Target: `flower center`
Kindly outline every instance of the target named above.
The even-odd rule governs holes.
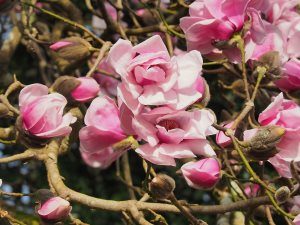
[[[163,120],[158,123],[158,125],[163,127],[168,131],[173,129],[180,128],[179,124],[175,121],[174,120],[170,120],[166,119],[167,120]]]

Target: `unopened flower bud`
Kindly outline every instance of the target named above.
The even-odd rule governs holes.
[[[0,118],[7,116],[9,114],[9,110],[5,104],[1,103],[0,104]]]
[[[188,185],[196,189],[209,189],[215,186],[218,181],[219,181],[221,174],[221,170],[220,165],[218,160],[214,158],[205,158],[207,159],[203,159],[196,162],[191,162],[184,164],[181,168],[182,173]]]
[[[290,190],[287,186],[283,186],[279,188],[275,193],[275,200],[280,204],[286,202],[290,197]]]
[[[83,39],[79,37],[71,37],[69,38],[63,39],[55,43],[50,46],[50,49],[58,53],[58,55],[62,58],[66,60],[81,60],[86,58],[90,56],[91,52],[90,50],[92,46],[91,47],[90,43]]]
[[[57,92],[61,94],[66,97],[68,101],[72,101],[73,99],[70,93],[80,85],[80,81],[75,78],[76,77],[68,76],[62,76],[55,80],[55,81],[52,87],[53,91]]]
[[[266,53],[259,57],[258,61],[255,61],[254,63],[256,67],[259,66],[265,67],[266,69],[266,74],[269,75],[277,77],[278,76],[281,74],[281,62],[279,52],[275,51],[270,51]]]
[[[71,92],[71,95],[73,99],[79,102],[86,102],[96,97],[100,90],[99,84],[96,81],[96,80],[90,77],[80,77],[75,80],[80,82],[80,84],[75,87]]]
[[[62,221],[67,218],[67,217],[70,213],[72,209],[69,202],[64,199],[60,197],[53,197],[38,206],[37,211],[37,213],[43,221],[48,222],[54,223]]]
[[[158,174],[157,176],[153,178],[149,185],[149,188],[151,193],[154,198],[159,199],[168,199],[168,198],[173,192],[175,188],[175,183],[174,179],[167,175],[163,174]]]
[[[42,204],[49,200],[51,198],[56,196],[48,189],[40,189],[35,192],[34,193],[34,197],[35,201]]]
[[[242,144],[246,153],[248,157],[254,160],[262,161],[267,160],[272,157],[279,152],[276,148],[276,144],[280,141],[280,138],[284,135],[285,131],[285,129],[281,127],[277,126],[266,126],[264,127],[260,127],[260,128],[247,131],[244,132],[244,137],[248,136],[252,134],[252,138],[244,138],[248,141],[244,141]]]
[[[257,184],[246,184],[245,186],[244,193],[248,196],[246,197],[251,198],[257,196],[258,193],[260,189],[260,186]]]

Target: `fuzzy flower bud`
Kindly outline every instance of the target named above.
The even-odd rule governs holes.
[[[245,147],[244,149],[248,157],[254,160],[262,161],[267,160],[272,157],[279,152],[276,148],[276,144],[280,141],[280,138],[284,135],[285,131],[285,129],[281,127],[271,125],[273,126],[268,126],[262,127],[248,131],[245,131],[244,136],[246,141],[242,143],[243,147]],[[250,133],[254,133],[252,132],[256,133],[249,140],[249,137]]]
[[[83,59],[87,58],[91,54],[90,50],[92,46],[91,47],[90,43],[83,39],[78,37],[71,37],[69,38],[63,39],[55,43],[50,46],[50,49],[58,53],[59,56],[64,59],[69,60],[75,60]]]
[[[175,188],[175,183],[174,179],[167,175],[163,174],[158,174],[157,176],[153,178],[149,185],[149,188],[151,193],[154,198],[159,199],[168,199],[168,198],[173,192]]]
[[[279,188],[275,193],[275,197],[276,201],[280,204],[286,202],[289,197],[290,199],[290,190],[287,186],[283,186]]]
[[[190,186],[196,189],[209,189],[213,187],[219,181],[220,177],[220,169],[221,171],[220,165],[217,159],[213,158],[205,158],[207,159],[203,159],[196,162],[191,162],[184,164],[181,168],[181,170],[185,179],[189,186]]]

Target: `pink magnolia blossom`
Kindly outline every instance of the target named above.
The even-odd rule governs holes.
[[[136,150],[142,157],[151,162],[158,165],[168,165],[175,166],[175,158],[189,158],[194,157],[197,155],[214,156],[215,152],[211,147],[206,139],[207,135],[215,134],[216,130],[211,126],[215,119],[214,115],[208,110],[181,111],[174,111],[167,107],[159,107],[135,116],[132,121],[133,128],[139,138],[149,142],[146,144],[142,145]]]
[[[221,170],[220,165],[217,159],[213,158],[206,158],[195,162],[191,162],[184,164],[181,168],[182,173],[188,185],[196,189],[209,189],[215,186],[215,184],[219,181],[221,174]]]
[[[300,107],[293,101],[284,99],[281,92],[266,109],[260,114],[258,119],[259,123],[263,126],[272,125],[276,125],[285,128],[285,133],[278,144],[276,146],[279,151],[275,156],[269,159],[269,161],[275,168],[280,175],[284,177],[291,178],[290,164],[292,161],[299,162],[300,160],[300,142],[299,138],[300,132]],[[252,129],[244,132],[244,139],[248,140],[255,135],[257,129]]]
[[[24,129],[31,134],[41,138],[48,138],[68,135],[72,129],[69,125],[76,121],[76,118],[70,113],[63,115],[64,109],[67,103],[65,97],[58,93],[48,94],[48,89],[45,85],[39,84],[31,84],[22,89],[19,96],[19,103],[22,122]]]
[[[81,156],[85,163],[89,166],[96,168],[105,169],[108,167],[124,153],[123,151],[114,151],[111,147],[107,147],[107,148],[102,149],[93,153],[90,153],[85,151],[81,151]]]
[[[180,26],[186,35],[188,50],[198,49],[203,54],[213,53],[216,48],[214,44],[219,42],[226,41],[232,38],[235,33],[241,30],[246,20],[251,20],[250,36],[252,40],[257,43],[261,43],[265,35],[263,23],[259,13],[256,8],[259,8],[256,6],[262,6],[261,1],[241,0],[237,1],[233,0],[197,0],[190,5],[189,16],[183,17],[180,21]],[[232,57],[232,52],[228,49],[226,52]]]
[[[54,51],[57,51],[62,48],[68,46],[72,45],[73,43],[69,41],[65,41],[61,40],[62,41],[59,41],[51,45],[50,44],[50,49]]]
[[[291,205],[290,211],[292,214],[296,214],[300,213],[300,196],[298,195],[296,196],[294,196],[291,201],[292,207]]]
[[[108,64],[107,59],[108,58],[106,58],[102,60],[98,67],[98,69],[106,72],[112,74],[112,76],[107,75],[103,74],[105,73],[99,72],[94,73],[93,78],[97,81],[101,88],[101,93],[103,93],[103,94],[115,97],[117,96],[117,87],[120,82],[118,79],[119,79],[119,77],[115,72],[112,67]]]
[[[80,150],[82,153],[83,158],[87,163],[87,164],[99,167],[107,167],[108,162],[112,162],[116,155],[109,147],[127,137],[121,127],[120,119],[119,110],[113,100],[106,96],[102,96],[94,99],[91,104],[86,113],[84,122],[85,120],[86,127],[82,128],[79,133],[80,143]],[[95,162],[98,161],[98,164]]]
[[[294,224],[296,225],[300,225],[300,214],[298,214],[293,221]]]
[[[263,55],[271,51],[276,51],[280,53],[281,61],[283,62],[287,60],[288,58],[286,51],[286,41],[280,30],[274,25],[265,22],[265,28],[266,36],[262,43],[258,44],[253,43],[253,51],[250,53],[249,51],[250,56],[249,58],[253,60],[257,60]]]
[[[80,83],[73,91],[72,89],[71,95],[74,100],[81,102],[86,102],[96,97],[98,94],[100,90],[98,83],[95,80],[95,79],[87,77],[81,77],[76,79],[81,82]]]
[[[232,142],[230,137],[226,136],[224,132],[223,131],[219,131],[216,136],[216,143],[222,147],[224,148],[230,145]],[[233,124],[235,122],[229,122],[231,123],[227,123],[224,127],[226,128],[230,128]]]
[[[38,214],[43,220],[51,222],[53,221],[54,222],[61,221],[63,220],[68,216],[72,209],[69,202],[64,199],[63,199],[60,197],[52,197],[41,205],[38,209],[37,212]]]
[[[279,20],[276,25],[281,31],[286,42],[286,47],[285,45],[286,50],[286,54],[291,58],[295,58],[300,57],[300,48],[299,44],[300,38],[300,14],[296,13],[294,13],[292,17],[288,19],[284,20]]]
[[[290,91],[300,89],[300,61],[297,59],[291,59],[291,60],[285,63],[283,67],[283,73],[281,78],[275,82],[276,86],[280,88],[281,90],[286,91]]]
[[[299,0],[269,0],[270,4],[265,13],[267,17],[267,18],[270,22],[275,23],[280,20],[288,20],[296,15],[297,15],[296,8],[296,7],[299,3]]]
[[[244,191],[248,198],[250,198],[254,197],[258,195],[258,191],[260,190],[260,186],[257,184],[247,184],[244,190]]]
[[[108,61],[115,70],[122,78],[122,82],[118,88],[118,95],[127,106],[136,114],[140,112],[143,106],[168,106],[174,109],[183,109],[200,99],[203,93],[197,92],[196,87],[198,78],[201,74],[202,58],[199,52],[193,51],[179,56],[175,56],[171,58],[160,36],[156,35],[133,47],[129,41],[119,40],[111,49],[108,56]]]

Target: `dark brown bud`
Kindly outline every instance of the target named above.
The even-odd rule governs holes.
[[[50,49],[56,52],[59,56],[60,57],[66,60],[74,60],[76,61],[88,58],[91,54],[91,49],[92,47],[90,43],[83,39],[79,37],[72,37],[64,39],[63,39],[55,43],[50,46]]]
[[[0,118],[7,116],[9,114],[9,110],[5,104],[1,103],[0,104]]]
[[[264,54],[254,63],[255,67],[260,66],[265,67],[266,69],[266,75],[268,75],[272,77],[270,78],[275,78],[280,76],[281,72],[281,63],[280,56],[279,52],[275,51],[271,51]]]
[[[290,197],[290,190],[287,186],[283,186],[279,188],[275,193],[275,200],[280,204],[286,202]]]
[[[285,131],[285,129],[281,127],[277,126],[265,126],[267,127],[262,127],[258,128],[258,130],[256,134],[251,140],[247,141],[244,142],[245,146],[245,151],[248,157],[251,159],[259,161],[263,161],[267,160],[272,157],[279,152],[276,148],[276,144],[280,141],[280,138],[284,135]]]
[[[37,202],[42,204],[51,198],[55,196],[49,189],[40,189],[36,191],[33,196],[34,196],[34,200]]]
[[[50,140],[51,139],[43,139],[32,135],[23,128],[23,124],[22,119],[21,117],[18,117],[16,121],[16,125],[15,125],[17,132],[17,141],[21,143],[25,146],[29,148],[40,148],[45,146]]]
[[[55,81],[53,85],[52,86],[52,90],[61,94],[67,98],[68,102],[75,102],[71,95],[71,93],[79,84],[80,86],[80,81],[74,77],[70,76],[62,76],[55,80]]]
[[[232,45],[229,41],[225,40],[214,40],[213,42],[212,40],[212,45],[221,50],[224,50],[229,49],[233,47],[233,43]]]
[[[149,185],[149,189],[153,197],[157,199],[168,199],[169,197],[173,192],[175,188],[175,183],[174,179],[167,175],[163,174],[158,174],[157,176],[153,178]]]

